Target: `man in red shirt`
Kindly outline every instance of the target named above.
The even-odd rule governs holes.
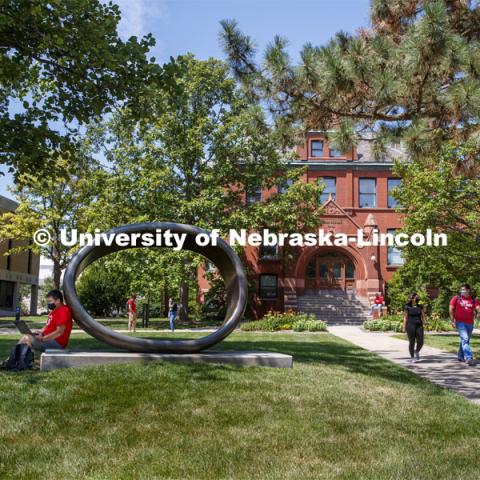
[[[130,298],[127,302],[128,314],[129,319],[128,322],[128,331],[131,332],[135,332],[136,330],[137,315],[136,314],[136,294],[132,293]]]
[[[474,314],[476,309],[480,313],[480,303],[477,298],[472,298],[470,291],[470,287],[467,283],[460,287],[460,295],[457,295],[451,299],[449,309],[450,317],[453,327],[457,329],[460,337],[460,345],[457,358],[460,362],[465,362],[469,365],[474,365],[473,355],[470,345],[470,341],[474,326]]]
[[[40,351],[44,351],[48,349],[65,349],[68,344],[73,325],[72,315],[70,308],[63,303],[63,294],[58,290],[52,290],[47,295],[47,305],[50,312],[46,325],[41,330],[33,332],[33,335],[26,335],[21,339],[19,343],[25,343],[29,345],[34,349]]]

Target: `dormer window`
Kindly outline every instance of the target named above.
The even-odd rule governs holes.
[[[321,140],[312,140],[310,146],[311,144],[311,157],[323,157],[324,142]]]
[[[335,149],[332,145],[329,150],[329,156],[332,157],[340,157],[344,156],[344,153],[339,150]]]

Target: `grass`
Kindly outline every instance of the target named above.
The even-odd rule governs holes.
[[[458,334],[454,333],[450,334],[435,334],[427,333],[424,337],[424,343],[429,346],[454,353],[457,353],[459,346],[459,338]],[[480,334],[473,334],[472,338],[470,343],[473,350],[477,352],[477,356],[480,355]],[[394,335],[395,338],[399,338],[403,340],[407,340],[406,335],[400,335]]]
[[[221,321],[211,320],[200,320],[180,321],[177,316],[175,323],[176,328],[218,327],[221,323]],[[120,317],[122,318],[96,318],[97,321],[102,324],[114,329],[127,329],[128,325],[128,318]],[[47,315],[39,315],[37,316],[25,316],[21,318],[26,321],[32,329],[38,329],[43,327],[47,320]],[[148,329],[169,329],[169,322],[168,318],[161,318],[155,317],[150,319]],[[2,328],[14,328],[14,317],[0,317],[0,333]],[[137,324],[137,328],[141,328],[142,323],[142,319],[138,317]],[[75,323],[73,328],[79,328]]]
[[[48,372],[0,373],[0,478],[49,479],[186,479],[427,479],[478,478],[478,455],[480,407],[449,391],[442,389],[387,361],[326,333],[232,333],[217,349],[263,349],[293,354],[294,369],[203,365],[167,364],[120,365]],[[71,341],[71,349],[102,349],[94,339],[78,333]],[[0,335],[0,355],[5,356],[14,338]],[[176,333],[176,338],[185,338],[186,334]]]

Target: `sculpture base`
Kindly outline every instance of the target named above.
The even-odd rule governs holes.
[[[192,363],[201,363],[228,364],[240,366],[255,366],[285,368],[293,368],[293,356],[274,352],[260,351],[216,351],[187,354],[157,354],[122,352],[91,352],[47,350],[40,358],[40,369],[45,371],[63,368],[75,368],[99,365],[123,363],[165,362]]]

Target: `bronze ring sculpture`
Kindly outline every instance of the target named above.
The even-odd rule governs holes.
[[[90,316],[81,303],[76,293],[75,282],[79,274],[89,265],[96,260],[111,253],[129,248],[141,248],[141,245],[135,246],[119,246],[114,242],[110,245],[85,246],[74,255],[65,272],[63,283],[64,293],[67,304],[71,307],[74,318],[81,328],[89,334],[99,340],[112,346],[134,352],[151,353],[195,353],[213,346],[221,341],[235,329],[243,315],[246,306],[247,296],[247,281],[240,259],[229,245],[221,239],[217,238],[217,245],[198,246],[195,238],[200,233],[209,234],[208,231],[189,225],[165,222],[131,224],[111,229],[106,234],[135,233],[155,233],[159,228],[163,231],[168,230],[173,233],[186,234],[186,239],[183,248],[203,255],[215,264],[224,280],[227,297],[227,308],[225,320],[216,331],[208,335],[197,339],[181,340],[148,339],[128,336],[114,331],[97,322]]]

